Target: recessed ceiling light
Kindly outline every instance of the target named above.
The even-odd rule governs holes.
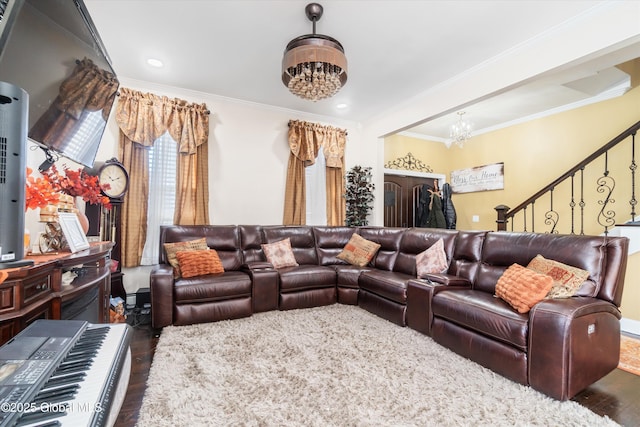
[[[161,60],[153,58],[149,58],[147,61],[147,64],[151,66],[156,68],[160,68],[163,67],[163,63]]]
[[[344,109],[348,107],[348,104],[344,103],[339,103],[341,104],[337,104],[336,107],[338,109]]]

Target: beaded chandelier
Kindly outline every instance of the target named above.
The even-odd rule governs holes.
[[[305,9],[306,15],[313,25],[313,34],[302,35],[290,41],[285,50],[282,65],[282,81],[294,95],[307,100],[316,101],[330,97],[336,94],[347,81],[347,62],[342,45],[335,39],[326,35],[316,34],[316,23],[321,17],[323,13],[322,5],[315,3],[307,4]]]

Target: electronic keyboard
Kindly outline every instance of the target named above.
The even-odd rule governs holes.
[[[115,422],[126,393],[131,366],[131,358],[129,344],[131,336],[131,327],[126,324],[93,324],[77,320],[37,320],[0,348],[0,427],[29,426],[112,426]]]

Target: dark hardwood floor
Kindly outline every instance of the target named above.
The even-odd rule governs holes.
[[[160,333],[161,332],[153,330],[149,324],[134,326],[130,345],[131,351],[131,371],[127,393],[118,417],[116,421],[115,427],[132,427],[136,425],[139,411],[146,387],[146,383]]]
[[[596,413],[602,415],[606,415],[623,426],[640,426],[640,376],[617,369],[580,393],[572,399]],[[153,357],[160,333],[154,330],[148,325],[135,326],[131,343],[132,361],[132,367],[129,385],[125,400],[116,423],[116,427],[131,427],[135,426],[146,386],[146,382]]]

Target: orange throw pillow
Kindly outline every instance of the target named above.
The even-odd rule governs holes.
[[[517,264],[513,264],[505,271],[499,279],[496,285],[495,295],[508,303],[520,313],[527,313],[535,304],[544,299],[553,285],[554,281],[552,277],[547,275],[537,273],[529,269]]]
[[[178,261],[175,254],[179,251],[207,250],[208,248],[205,237],[199,239],[188,241],[183,241],[172,243],[165,243],[164,248],[167,255],[167,259],[169,263],[174,269],[174,277],[178,279],[181,275],[181,273]]]
[[[208,250],[184,251],[178,251],[176,255],[183,278],[187,278],[211,274],[216,274],[223,273],[224,269],[218,254],[215,250],[212,249]]]

